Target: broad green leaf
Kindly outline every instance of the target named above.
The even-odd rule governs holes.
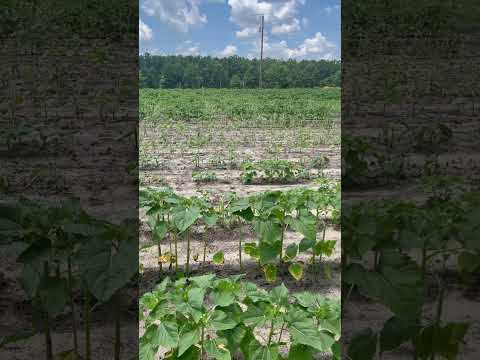
[[[224,252],[222,251],[218,251],[218,252],[214,254],[213,259],[214,264],[219,265],[224,264]]]
[[[259,250],[260,260],[260,264],[263,265],[271,263],[276,261],[280,254],[281,250],[281,243],[280,241],[276,241],[272,243],[268,242],[260,242],[258,249]]]
[[[279,350],[277,345],[272,345],[268,346],[261,346],[252,352],[251,360],[274,360],[279,359],[280,355],[279,354]]]
[[[230,360],[231,356],[230,352],[227,347],[227,340],[223,338],[216,338],[214,339],[209,339],[204,342],[204,347],[208,355],[212,358],[218,360]]]
[[[141,307],[146,308],[144,309],[152,310],[155,308],[159,301],[158,302],[158,298],[155,294],[151,293],[146,293],[141,297],[139,302],[140,302]]]
[[[174,213],[174,222],[176,226],[180,233],[184,232],[186,230],[196,222],[201,216],[200,210],[196,207],[187,208],[183,209]]]
[[[394,316],[389,319],[384,325],[382,329],[380,335],[380,352],[388,351],[392,350],[398,347],[402,344],[410,340],[415,337],[416,329],[415,323],[409,324],[399,318]]]
[[[460,271],[463,272],[471,273],[475,272],[479,267],[480,269],[480,255],[465,251],[458,256],[458,266]]]
[[[212,281],[216,278],[215,274],[208,274],[206,275],[198,276],[194,277],[190,277],[189,280],[197,286],[201,288],[207,288],[212,285]]]
[[[458,354],[460,349],[460,345],[464,342],[464,338],[469,326],[467,323],[448,323],[444,326],[432,325],[422,329],[416,341],[417,352],[419,359],[426,360],[431,358],[432,354],[439,355],[449,360],[454,360],[458,358]]]
[[[271,290],[270,295],[270,299],[271,299],[273,303],[280,305],[284,305],[288,304],[288,299],[289,291],[283,283],[279,286],[278,286]]]
[[[179,340],[178,352],[178,356],[180,356],[184,353],[192,346],[199,343],[201,337],[200,335],[200,331],[198,328],[185,332],[181,332]]]
[[[266,314],[263,308],[258,305],[249,305],[247,309],[244,314],[244,318],[243,320],[245,324],[249,327],[261,326],[265,324],[267,320]]]
[[[341,341],[339,340],[332,345],[332,350],[333,360],[341,360],[342,358],[342,350]]]
[[[158,325],[156,335],[156,343],[161,347],[168,349],[174,348],[178,346],[179,338],[178,329],[177,324],[175,320],[162,320]]]
[[[301,344],[313,347],[320,351],[328,351],[336,340],[328,333],[318,331],[313,319],[310,317],[303,311],[296,309],[292,309],[287,314],[286,318],[288,326],[288,330],[292,338],[293,344]]]
[[[210,227],[214,226],[217,223],[218,219],[218,215],[212,214],[205,214],[204,216],[203,214],[203,219],[206,224]]]
[[[188,302],[193,308],[197,309],[201,309],[203,305],[205,295],[206,291],[204,288],[198,288],[194,287],[188,291]]]
[[[237,322],[231,318],[229,314],[228,314],[223,311],[216,309],[211,316],[209,324],[213,327],[213,329],[217,331],[226,330],[232,329],[237,326]]]
[[[350,359],[355,360],[368,360],[373,359],[376,351],[377,343],[377,337],[375,333],[373,333],[372,329],[368,328],[361,331],[353,337],[350,343],[348,351],[348,355]]]
[[[220,306],[225,307],[230,305],[235,302],[235,298],[240,292],[240,286],[236,282],[229,279],[221,279],[215,284],[215,288],[211,293],[211,298],[214,304]]]
[[[312,348],[312,347],[300,344],[296,344],[292,346],[291,345],[289,352],[287,360],[313,360],[314,358],[314,354],[317,350]]]
[[[308,308],[316,304],[317,302],[317,298],[316,294],[309,292],[304,292],[300,293],[297,293],[293,295],[301,306]]]
[[[247,329],[244,324],[240,324],[231,329],[220,331],[218,333],[219,336],[225,338],[227,341],[228,348],[233,356],[237,353],[243,340],[247,333]]]
[[[164,221],[157,221],[153,229],[153,239],[158,242],[162,241],[165,237],[168,231],[168,227],[166,222]]]
[[[82,276],[87,281],[88,287],[92,294],[99,300],[103,302],[107,301],[119,289],[126,285],[138,270],[137,256],[134,254],[138,253],[138,245],[131,239],[121,241],[119,248],[114,250],[110,241],[95,239],[84,242],[76,260],[82,270]]]
[[[33,264],[26,263],[22,270],[21,282],[24,290],[30,298],[34,298],[38,292],[42,277],[43,269],[38,269],[38,265],[36,266]]]
[[[321,241],[317,242],[313,248],[313,251],[316,256],[324,255],[325,256],[331,256],[333,253],[336,244],[336,240],[324,240],[326,241]]]
[[[294,243],[287,246],[285,253],[285,259],[286,261],[290,261],[294,259],[297,256],[298,252],[298,245]]]
[[[155,360],[155,357],[157,352],[157,348],[153,345],[150,343],[144,342],[140,342],[139,356],[139,360]]]
[[[417,264],[406,256],[396,253],[390,253],[384,252],[382,259],[382,265],[379,272],[367,270],[359,264],[350,264],[342,275],[342,280],[349,284],[354,284],[358,286],[361,293],[372,299],[380,300],[384,304],[390,308],[396,315],[408,321],[417,318],[423,303],[423,288],[421,274]]]
[[[291,217],[287,218],[287,222],[290,227],[297,232],[303,235],[307,240],[311,240],[315,241],[317,232],[317,220],[315,216],[309,212],[303,211],[302,210],[298,218]]]
[[[304,238],[300,241],[299,248],[299,252],[304,252],[310,249],[314,246],[316,242],[315,239],[312,239]]]
[[[244,246],[244,250],[246,254],[255,259],[259,259],[260,255],[259,250],[256,244],[257,243],[246,243]]]
[[[260,242],[270,243],[274,243],[280,240],[281,234],[281,225],[274,221],[269,219],[270,220],[259,220],[254,223],[255,231]]]
[[[24,331],[19,331],[11,335],[4,336],[0,337],[0,349],[4,346],[11,343],[16,343],[14,342],[25,340],[30,338],[36,335],[39,332],[36,330],[22,330]]]
[[[263,268],[266,279],[268,282],[273,283],[276,281],[277,277],[277,269],[276,265],[272,264],[268,264]]]
[[[68,301],[68,297],[67,282],[65,279],[49,277],[42,280],[40,286],[39,293],[44,309],[52,316],[59,314],[63,311]]]
[[[288,268],[289,273],[293,276],[295,280],[299,281],[303,276],[303,266],[299,263],[292,263]]]

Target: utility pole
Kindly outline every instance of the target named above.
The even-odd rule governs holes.
[[[263,56],[264,36],[264,16],[262,13],[261,18],[260,30],[261,34],[261,47],[260,56],[259,75],[259,88],[262,88],[263,83],[262,74],[262,68]]]

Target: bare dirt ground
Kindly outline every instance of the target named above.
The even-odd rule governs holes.
[[[241,197],[269,190],[286,190],[301,187],[315,187],[314,183],[309,180],[291,184],[279,185],[270,184],[258,185],[244,185],[241,180],[241,164],[243,160],[284,159],[307,164],[318,155],[326,155],[329,160],[328,166],[322,171],[323,175],[336,180],[340,180],[340,146],[333,144],[318,144],[319,140],[326,142],[325,135],[330,136],[330,140],[339,135],[339,128],[327,132],[322,128],[280,129],[233,129],[223,128],[212,131],[213,136],[196,148],[188,148],[187,143],[198,136],[198,127],[194,124],[188,124],[185,132],[173,132],[150,126],[140,127],[140,145],[145,158],[156,158],[158,163],[150,168],[140,168],[140,187],[158,187],[169,186],[176,192],[185,196],[195,196],[207,192],[214,197],[233,191]],[[333,255],[312,266],[310,255],[303,254],[298,260],[306,265],[304,278],[297,282],[289,274],[286,266],[280,268],[276,283],[272,284],[267,282],[263,273],[256,262],[243,252],[242,257],[242,269],[239,263],[239,239],[243,243],[255,241],[254,231],[244,224],[234,224],[230,227],[218,226],[207,231],[202,226],[194,229],[191,241],[191,255],[198,260],[191,260],[191,275],[214,273],[220,277],[244,273],[246,280],[251,281],[264,288],[270,289],[283,283],[293,292],[312,291],[327,297],[339,299],[341,290],[341,246],[340,229],[329,225],[325,239],[337,241]],[[152,246],[151,234],[147,223],[144,209],[140,209],[141,228],[140,233],[140,262],[143,273],[141,278],[140,293],[148,292],[163,277],[173,273],[174,269],[169,269],[167,264],[163,264],[163,273],[159,271],[157,246]],[[202,184],[195,183],[192,178],[192,172],[206,169],[216,174],[216,181]],[[186,260],[186,244],[179,241],[179,269],[183,270]],[[213,264],[212,255],[218,251],[224,251],[225,262],[222,266]],[[300,236],[292,232],[286,232],[285,247],[291,243],[300,241]],[[203,265],[203,249],[205,236],[207,239],[206,265]],[[161,244],[164,251],[168,251],[168,239]],[[300,134],[309,134],[299,141]],[[312,174],[319,174],[319,171],[312,170]],[[302,139],[302,146],[297,146]]]
[[[92,68],[92,60],[82,60],[83,64],[78,64],[78,59],[86,59],[91,49],[92,40],[85,46],[78,42],[79,57],[51,56],[48,49],[36,49],[47,54],[41,58],[29,52],[23,53],[16,44],[3,43],[2,57],[5,61],[0,90],[0,169],[0,202],[21,196],[42,201],[60,202],[71,197],[79,197],[83,208],[93,216],[114,222],[129,217],[136,217],[137,191],[136,176],[129,175],[127,167],[137,161],[135,141],[129,133],[137,127],[138,111],[134,105],[137,100],[135,76],[128,80],[130,65],[138,60],[136,40],[124,43],[118,48],[109,47],[108,53],[121,60],[108,76],[115,74],[118,79],[126,79],[134,89],[134,95],[117,105],[117,115],[114,120],[110,111],[104,110],[99,115],[99,108],[92,96],[92,83],[96,84],[96,92],[101,85],[106,91],[112,87],[112,79],[101,79]],[[19,282],[22,268],[15,260],[17,253],[9,246],[0,245],[0,338],[32,329],[32,306]],[[96,359],[112,358],[114,333],[108,304],[99,304],[92,312],[92,353]],[[125,295],[123,300],[128,310],[122,313],[122,357],[129,358],[138,354],[137,301],[134,285]],[[43,333],[28,339],[0,347],[0,359],[22,359],[45,358],[45,341]],[[67,309],[66,313],[59,316],[52,325],[52,338],[54,355],[73,348],[72,333]],[[62,89],[62,103],[58,102],[56,83],[51,80],[51,76],[63,70],[69,75]],[[10,132],[26,125],[26,133],[8,147]],[[19,100],[13,116],[7,111],[12,92]],[[79,328],[80,350],[83,355],[84,331]],[[77,310],[82,306],[81,294],[75,300]],[[40,104],[38,91],[45,95]],[[47,139],[43,145],[38,141],[41,137]],[[32,74],[36,76],[33,80],[28,77]],[[97,49],[105,44],[99,42]],[[125,57],[125,49],[130,49]],[[80,310],[78,320],[82,320]]]

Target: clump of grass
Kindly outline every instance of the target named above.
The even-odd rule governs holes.
[[[217,181],[217,177],[215,173],[211,171],[196,171],[192,173],[192,180],[196,183],[209,183]]]

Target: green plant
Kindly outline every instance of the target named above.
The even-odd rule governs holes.
[[[374,359],[378,342],[380,354],[392,350],[410,341],[417,359],[433,359],[437,356],[455,359],[468,329],[469,323],[447,322],[444,318],[446,283],[444,277],[447,261],[456,262],[458,271],[467,278],[480,270],[479,253],[471,232],[478,228],[478,219],[473,218],[480,205],[478,192],[459,195],[442,187],[448,186],[448,181],[438,179],[427,184],[439,187],[440,191],[431,191],[430,196],[424,204],[401,201],[386,201],[366,204],[360,203],[344,209],[342,223],[343,240],[342,273],[343,281],[349,285],[349,295],[354,288],[365,297],[378,301],[390,309],[393,315],[380,332],[375,332],[371,329],[365,329],[356,335],[350,345],[349,356],[353,359]],[[434,279],[435,316],[431,319],[424,316],[424,307],[427,301],[426,289]],[[348,295],[343,300],[344,304],[350,300]]]
[[[309,174],[307,170],[299,164],[286,160],[263,160],[255,162],[245,162],[242,167],[243,170],[241,176],[244,184],[251,184],[255,182],[276,183],[290,183],[302,180],[308,178]]]
[[[4,245],[15,245],[21,249],[16,261],[24,265],[21,280],[24,289],[33,307],[35,332],[41,332],[45,335],[46,357],[49,360],[54,356],[51,334],[53,319],[64,312],[66,307],[70,307],[72,323],[74,349],[70,351],[70,356],[79,356],[77,333],[78,325],[76,315],[77,311],[74,300],[74,291],[79,290],[84,296],[84,323],[86,338],[85,359],[91,359],[90,342],[90,326],[89,315],[93,299],[99,304],[113,302],[137,271],[135,256],[137,245],[135,241],[136,222],[127,220],[119,224],[115,224],[93,218],[82,210],[77,200],[65,201],[60,207],[21,199],[11,203],[3,203],[0,207],[0,233]],[[119,319],[116,313],[116,329],[115,348],[120,344]],[[114,358],[119,360],[119,353],[114,352]],[[117,307],[113,307],[115,313],[121,310]]]
[[[217,181],[217,177],[215,173],[211,171],[201,171],[197,172],[193,172],[192,174],[192,178],[194,182],[199,183],[206,183],[213,182]]]
[[[290,296],[287,288],[282,284],[269,292],[258,288],[255,284],[241,281],[242,275],[220,279],[210,275],[187,278],[181,278],[174,282],[166,277],[152,292],[144,294],[140,300],[140,318],[144,321],[145,331],[140,340],[140,360],[154,359],[160,352],[165,359],[187,358],[192,359],[203,359],[204,355],[216,359],[231,359],[240,354],[246,359],[281,359],[280,347],[287,347],[289,359],[311,358],[318,353],[331,353],[335,359],[340,359],[340,304],[336,301],[330,300],[308,292],[297,294]],[[267,337],[260,338],[261,329],[267,331]]]

